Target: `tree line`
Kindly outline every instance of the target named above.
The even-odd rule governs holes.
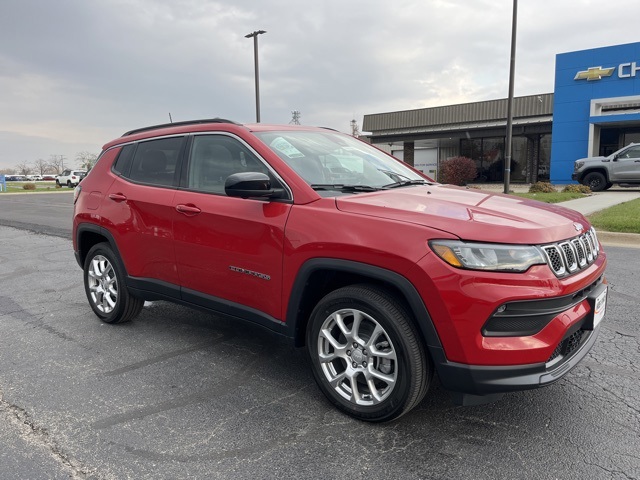
[[[66,156],[51,154],[48,160],[38,159],[31,163],[25,162],[18,163],[14,168],[0,169],[0,174],[29,175],[33,174],[40,175],[52,174],[59,175],[67,168],[77,168],[89,171],[95,165],[98,155],[87,151],[83,151],[76,154],[75,161],[73,163],[67,160]]]

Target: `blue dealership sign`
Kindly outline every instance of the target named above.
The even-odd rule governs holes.
[[[640,128],[640,43],[606,47],[561,54],[556,55],[556,63],[551,157],[551,182],[556,183],[572,183],[571,178],[574,161],[580,158],[599,155],[601,132],[609,127],[629,128],[633,126]]]

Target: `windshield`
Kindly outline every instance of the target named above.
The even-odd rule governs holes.
[[[332,187],[357,186],[376,188],[426,182],[426,179],[406,166],[400,161],[354,138],[337,132],[299,131],[270,131],[266,132],[254,132],[265,144],[312,186],[319,189],[328,189]]]

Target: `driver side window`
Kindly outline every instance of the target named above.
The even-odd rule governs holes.
[[[640,146],[635,146],[626,150],[621,156],[621,158],[628,158],[635,159],[640,158]]]
[[[187,185],[189,189],[199,191],[225,195],[224,187],[226,179],[233,174],[243,172],[253,172],[270,173],[266,167],[255,155],[236,139],[223,135],[199,135],[195,136],[191,147]]]

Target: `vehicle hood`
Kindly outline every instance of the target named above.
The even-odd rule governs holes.
[[[422,225],[450,233],[464,240],[501,243],[532,244],[544,244],[574,237],[591,227],[581,213],[556,205],[474,189],[444,185],[430,185],[407,187],[362,194],[337,197],[336,202],[339,210],[356,214],[366,215]]]
[[[609,159],[609,157],[601,156],[597,156],[595,157],[587,157],[576,160],[576,162],[580,161],[583,162],[588,162],[592,163],[601,162],[605,160]]]

